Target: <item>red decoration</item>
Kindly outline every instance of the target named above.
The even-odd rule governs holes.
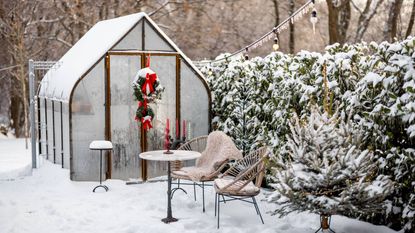
[[[155,83],[157,79],[157,76],[154,72],[153,74],[147,73],[146,76],[145,81],[141,89],[144,94],[148,96],[149,95],[154,92],[154,87],[153,89],[154,83]]]
[[[146,116],[147,117],[143,117],[141,120],[142,124],[142,127],[146,130],[148,130],[152,128],[151,122],[152,120],[151,116]]]
[[[154,117],[154,112],[149,105],[151,102],[161,98],[161,94],[164,90],[157,79],[157,75],[154,71],[149,68],[150,64],[150,56],[147,57],[146,67],[138,71],[135,77],[133,82],[134,94],[135,98],[138,102],[138,106],[136,111],[135,120],[142,122],[142,129],[148,130],[152,128],[151,122]]]

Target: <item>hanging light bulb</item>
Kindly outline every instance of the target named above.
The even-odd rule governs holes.
[[[247,48],[246,46],[245,51],[243,55],[245,59],[245,60],[249,60],[248,50],[248,46]]]
[[[276,36],[274,39],[274,43],[272,47],[274,51],[277,51],[279,48],[278,39]]]
[[[211,68],[209,68],[208,73],[208,74],[210,77],[213,73]]]
[[[318,23],[317,13],[316,9],[313,9],[311,13],[310,23],[311,22],[313,26],[313,32],[315,35],[315,28],[317,21]]]

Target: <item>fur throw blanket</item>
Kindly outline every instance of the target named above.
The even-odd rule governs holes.
[[[231,138],[224,133],[220,131],[214,131],[208,135],[206,149],[201,153],[201,157],[196,161],[196,166],[190,167],[185,167],[180,170],[180,173],[183,173],[189,177],[193,181],[199,181],[206,180],[213,173],[225,162],[231,159],[237,160],[242,159],[242,154],[236,147]]]

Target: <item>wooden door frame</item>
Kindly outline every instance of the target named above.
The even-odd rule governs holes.
[[[111,141],[111,90],[110,86],[111,82],[111,75],[110,71],[111,63],[111,56],[141,56],[141,68],[145,68],[146,60],[148,55],[153,56],[169,56],[176,57],[176,101],[176,119],[181,123],[181,116],[180,112],[181,100],[180,90],[181,80],[181,55],[177,52],[149,51],[119,50],[121,51],[110,51],[106,53],[105,60],[105,134],[106,140]],[[140,141],[141,151],[144,152],[148,150],[147,133],[141,126]],[[148,168],[147,161],[141,159],[141,177],[145,182],[148,177]],[[110,179],[112,175],[112,154],[108,152],[107,159],[107,168],[106,175],[107,179]],[[181,125],[179,122],[179,132],[181,132]]]

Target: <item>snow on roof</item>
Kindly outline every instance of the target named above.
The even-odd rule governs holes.
[[[144,17],[160,34],[183,58],[195,71],[198,75],[203,76],[198,69],[194,66],[192,62],[167,36],[145,12],[138,13],[99,22],[92,27],[46,74],[42,80],[39,95],[40,97],[65,102],[69,102],[70,97],[72,90],[75,86],[76,82],[126,34],[134,26]]]

